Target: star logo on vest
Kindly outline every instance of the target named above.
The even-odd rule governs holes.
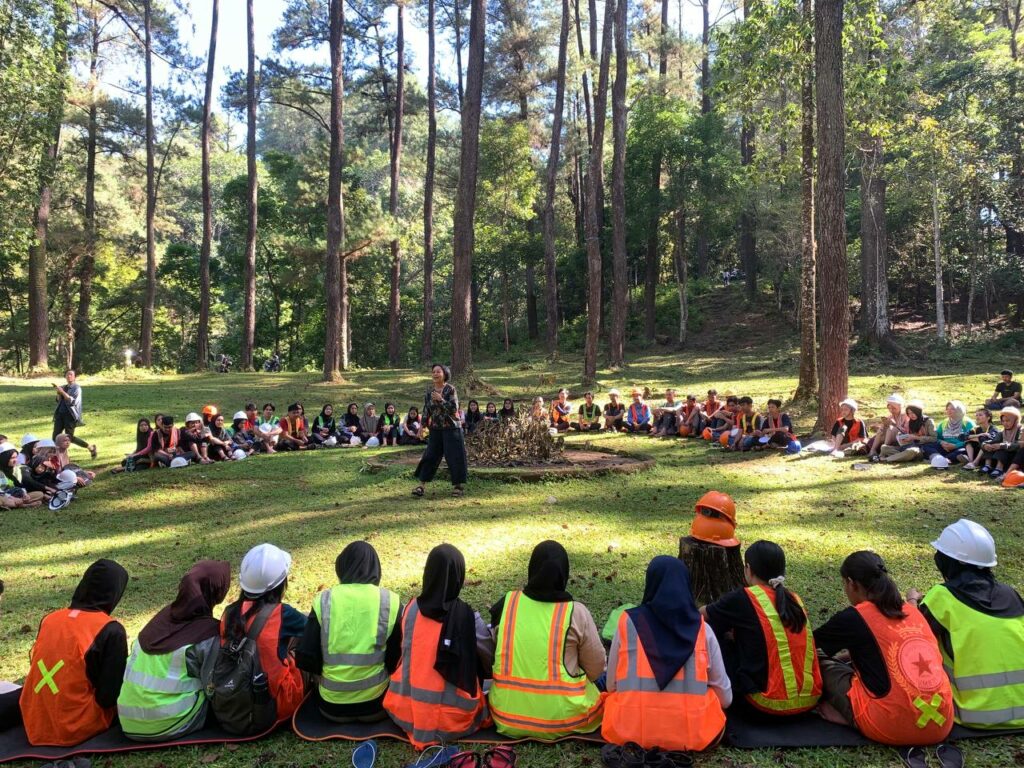
[[[899,668],[903,675],[912,686],[918,690],[930,692],[936,690],[941,686],[944,673],[941,667],[937,662],[935,650],[925,638],[915,637],[906,641],[900,650],[898,658]]]
[[[931,662],[923,657],[923,655],[919,654],[917,660],[912,663],[916,666],[919,674],[926,675],[931,675]]]

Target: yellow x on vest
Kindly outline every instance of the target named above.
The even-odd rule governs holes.
[[[34,693],[39,693],[44,685],[48,687],[53,695],[59,694],[59,689],[54,680],[54,676],[64,665],[64,660],[59,660],[49,671],[42,660],[38,660],[37,665],[42,677],[34,688]]]

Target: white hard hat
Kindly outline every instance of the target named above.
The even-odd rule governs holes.
[[[48,508],[52,511],[57,511],[68,506],[74,498],[74,495],[68,490],[58,490],[51,498],[48,503]]]
[[[64,484],[70,483],[72,486],[77,485],[77,476],[75,472],[71,470],[65,469],[57,474],[57,479],[59,483]]]
[[[930,462],[932,467],[936,469],[945,469],[949,467],[950,463],[948,459],[940,454],[934,454]]]
[[[29,432],[23,436],[21,440],[20,447],[23,448],[28,444],[38,442],[39,438]]]
[[[252,548],[243,558],[240,571],[240,586],[245,593],[252,596],[262,595],[280,585],[287,578],[292,560],[290,554],[272,544],[264,543]]]
[[[366,447],[377,447],[380,445],[380,441],[378,437],[374,435],[369,438],[365,443]]]
[[[324,445],[329,447],[333,447],[337,445],[337,438],[333,435],[324,440]]]
[[[935,549],[953,559],[966,564],[987,568],[995,567],[997,563],[994,539],[985,527],[971,520],[961,519],[943,529],[937,540],[930,543]]]
[[[190,412],[185,418],[185,422],[188,423],[188,422],[201,421],[201,417],[198,413],[194,412]]]
[[[35,448],[56,448],[56,444],[52,439],[48,438],[43,438],[38,441]]]
[[[232,418],[233,421],[238,420],[245,420],[248,418],[246,413],[243,411],[237,411]]]
[[[242,460],[247,458],[247,455],[245,451],[241,449],[235,449],[232,454],[232,458],[236,460]]]
[[[11,451],[18,451],[17,447],[13,444],[9,442],[0,443],[0,453]]]
[[[1019,420],[1021,417],[1021,411],[1017,408],[1013,406],[1008,406],[1001,409],[1001,414],[1006,415],[1006,414],[1011,415],[1015,417]]]
[[[170,468],[180,468],[189,466],[189,461],[187,458],[180,456],[173,458],[170,464]]]
[[[851,398],[846,398],[839,403],[840,406],[846,406],[850,407],[853,411],[857,411],[859,406],[857,402]]]
[[[898,393],[893,393],[888,397],[886,402],[890,404],[898,404],[902,407],[905,402],[903,397]]]

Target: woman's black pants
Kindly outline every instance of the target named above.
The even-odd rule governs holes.
[[[423,483],[428,483],[434,479],[442,458],[447,462],[453,485],[461,485],[466,483],[468,474],[468,462],[462,429],[431,429],[428,437],[427,446],[414,474]]]

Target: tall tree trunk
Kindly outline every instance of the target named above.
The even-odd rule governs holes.
[[[459,379],[472,377],[471,315],[471,286],[473,274],[474,226],[479,155],[479,133],[481,116],[486,22],[486,0],[471,0],[470,33],[465,95],[462,107],[460,166],[454,219],[453,252],[454,269],[452,307],[452,373]]]
[[[678,343],[681,345],[685,343],[688,331],[688,268],[686,254],[686,212],[683,206],[679,205],[675,214],[676,236],[673,250],[680,315],[678,333]]]
[[[710,40],[710,21],[709,6],[710,0],[701,0],[702,22],[701,44],[702,48],[700,76],[701,106],[701,115],[706,117],[711,111]],[[709,263],[709,246],[706,223],[702,212],[697,219],[695,270],[697,277],[704,277],[708,271]],[[706,160],[702,160],[702,166],[706,166]]]
[[[944,305],[943,271],[941,253],[941,232],[939,202],[939,190],[937,178],[933,176],[932,185],[932,213],[933,235],[933,248],[935,279],[936,331],[937,338],[944,341],[946,337],[946,325]]]
[[[862,305],[861,329],[864,343],[870,346],[884,346],[889,344],[890,327],[888,311],[887,252],[887,230],[885,204],[886,188],[882,138],[878,136],[864,136],[865,147],[861,151],[861,255],[862,281],[861,285]]]
[[[241,348],[241,366],[243,370],[252,370],[254,366],[254,357],[256,314],[256,244],[258,220],[258,175],[256,157],[256,140],[257,112],[254,15],[254,0],[247,0],[247,140],[246,145],[247,167],[247,230],[246,239],[243,294],[244,298],[243,333]]]
[[[590,153],[588,174],[589,186],[587,198],[586,237],[588,286],[587,297],[587,328],[584,355],[583,384],[591,384],[596,380],[597,358],[602,316],[602,294],[601,211],[603,196],[602,183],[603,151],[607,104],[610,59],[615,4],[614,0],[606,0],[602,47],[597,88],[594,94],[594,138]]]
[[[426,170],[424,185],[423,227],[424,231],[424,281],[422,362],[427,363],[432,362],[433,353],[432,342],[434,319],[434,299],[433,280],[434,258],[434,200],[437,126],[436,109],[436,0],[428,0],[428,75],[427,88],[428,110],[428,124]]]
[[[644,298],[644,335],[647,342],[654,342],[656,334],[656,293],[660,267],[660,250],[659,243],[661,212],[661,196],[662,154],[660,145],[655,151],[652,159],[647,248],[646,252]],[[665,94],[668,62],[668,0],[662,0],[658,43],[659,53],[659,74],[658,91],[659,97],[664,98]]]
[[[740,221],[739,255],[745,278],[745,291],[748,301],[753,301],[757,294],[757,272],[758,268],[756,242],[756,213],[752,195],[748,195],[741,212]],[[741,164],[747,170],[752,166],[755,152],[755,127],[748,114],[744,113],[742,119],[740,141]],[[750,8],[750,0],[743,0],[744,22],[749,21],[751,13]]]
[[[352,350],[351,321],[351,309],[349,293],[348,268],[347,258],[343,254],[340,258],[339,289],[341,302],[339,338],[340,345],[339,356],[339,367],[341,371],[346,371],[349,367]],[[341,232],[344,236],[344,227]]]
[[[587,59],[582,34],[582,24],[580,6],[580,0],[574,0],[575,28],[578,54],[580,62],[585,64],[581,75],[582,87],[586,116],[587,137],[588,147],[592,146],[593,138],[592,104],[590,92],[588,71],[586,67],[592,61]]]
[[[82,367],[82,358],[90,342],[90,330],[89,319],[92,297],[92,286],[95,270],[95,258],[97,242],[96,199],[96,160],[98,144],[98,106],[97,102],[99,70],[100,26],[95,14],[90,21],[90,44],[86,154],[85,197],[84,212],[86,235],[86,243],[79,272],[79,299],[74,322],[74,332],[75,340],[72,367],[78,369]]]
[[[554,209],[561,143],[567,58],[569,15],[569,0],[562,0],[562,14],[560,27],[555,100],[552,121],[552,132],[545,179],[545,197],[542,212],[542,223],[545,275],[546,342],[548,354],[554,359],[558,353],[558,322],[555,223]]]
[[[323,368],[323,380],[334,381],[341,378],[339,368],[343,360],[347,363],[347,354],[344,350],[344,321],[342,291],[342,280],[344,236],[344,206],[342,186],[344,135],[344,0],[329,0],[329,42],[331,69],[331,93],[330,140],[327,205],[327,228],[324,281],[326,310],[325,321],[325,344]]]
[[[843,0],[817,0],[815,17],[818,145],[818,174],[817,205],[820,251],[822,336],[824,340],[821,351],[821,383],[816,431],[823,431],[831,425],[838,414],[839,402],[847,396],[848,381],[849,303],[848,271],[846,250],[844,145],[845,129],[842,34],[843,30]]]
[[[539,337],[539,328],[535,266],[530,262],[525,265],[524,271],[525,277],[526,309],[528,339],[534,340]],[[535,235],[535,220],[531,220],[528,226],[531,235]]]
[[[146,197],[146,287],[142,318],[140,353],[143,366],[151,368],[153,360],[152,352],[156,289],[155,218],[156,197],[155,178],[155,131],[153,113],[152,42],[151,18],[152,14],[152,0],[144,0],[145,81],[146,163],[147,188]]]
[[[613,302],[609,352],[611,365],[616,368],[624,365],[628,292],[627,257],[626,250],[625,172],[626,150],[626,83],[628,75],[627,28],[628,0],[616,0],[614,27],[616,66],[616,74],[612,88],[613,142],[612,195]]]
[[[397,5],[396,40],[396,76],[395,113],[391,149],[389,212],[392,218],[392,226],[398,227],[399,189],[404,117],[404,88],[405,80],[404,61],[405,39],[404,23],[405,9],[404,0],[398,0]],[[400,240],[396,235],[390,243],[392,259],[390,289],[388,357],[390,366],[398,365],[401,355],[401,297],[400,290],[401,268],[401,245]]]
[[[203,120],[201,132],[201,193],[203,213],[203,232],[200,256],[200,313],[197,337],[197,370],[206,371],[210,355],[209,343],[210,295],[210,264],[213,235],[213,218],[210,176],[210,138],[217,39],[220,0],[212,0],[212,13],[210,38],[205,85]]]
[[[817,348],[815,204],[814,135],[814,113],[813,0],[802,0],[803,18],[801,104],[801,278],[800,315],[800,359],[798,384],[794,400],[809,402],[817,393]]]
[[[465,88],[464,85],[464,80],[462,56],[462,34],[461,5],[464,0],[452,0],[454,8],[454,29],[456,42],[455,47],[457,78],[457,95],[460,115],[463,109]]]

